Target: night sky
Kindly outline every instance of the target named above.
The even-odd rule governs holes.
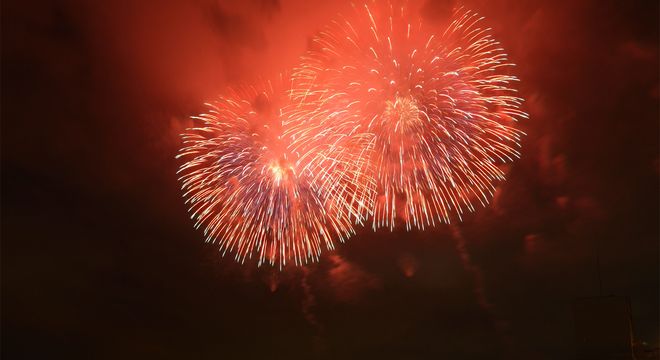
[[[181,144],[178,134],[192,124],[188,117],[203,111],[203,102],[222,92],[226,86],[266,78],[295,65],[317,30],[350,4],[346,1],[264,0],[228,1],[206,0],[33,1],[2,1],[2,356],[7,359],[239,359],[574,359],[576,351],[572,305],[577,298],[600,295],[596,260],[599,253],[603,293],[630,297],[635,336],[652,348],[658,346],[659,254],[658,2],[601,0],[465,0],[461,4],[482,14],[514,63],[530,121],[524,121],[523,159],[513,164],[490,207],[478,209],[461,223],[425,231],[373,232],[367,228],[310,267],[279,270],[249,262],[242,266],[220,255],[192,225],[177,182],[175,155]],[[429,21],[442,21],[454,4],[450,0],[430,1],[422,10]]]

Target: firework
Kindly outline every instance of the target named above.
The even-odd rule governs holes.
[[[519,109],[522,101],[512,86],[518,80],[507,72],[512,65],[498,42],[492,38],[488,29],[479,28],[482,18],[473,12],[456,9],[449,24],[442,29],[426,24],[404,2],[373,1],[354,8],[354,13],[335,21],[314,39],[312,49],[303,57],[300,67],[295,70],[293,98],[301,102],[305,101],[317,107],[316,113],[325,114],[305,125],[306,129],[333,129],[361,139],[360,159],[365,159],[363,172],[371,175],[374,181],[362,181],[368,199],[362,201],[373,216],[372,226],[394,228],[396,223],[404,222],[407,229],[431,226],[458,218],[466,211],[474,211],[476,204],[486,205],[493,196],[495,184],[505,178],[500,164],[511,162],[520,156],[518,148],[523,133],[516,129],[516,121],[528,116]]]
[[[314,146],[318,151],[300,156],[297,149],[312,150],[314,141],[297,139],[299,144],[292,150],[293,137],[285,135],[284,124],[295,123],[294,118],[310,114],[300,105],[290,105],[284,88],[268,83],[261,87],[252,87],[231,91],[213,103],[207,104],[209,111],[194,118],[201,126],[189,129],[183,136],[184,146],[177,157],[185,160],[179,171],[184,197],[197,228],[203,228],[207,242],[219,243],[221,253],[233,253],[236,260],[242,263],[255,254],[259,265],[266,262],[283,266],[290,262],[300,265],[317,260],[323,248],[332,249],[336,240],[343,241],[354,232],[352,224],[359,209],[344,201],[345,192],[350,191],[351,197],[360,192],[349,182],[354,178],[345,171],[350,167],[338,144]]]

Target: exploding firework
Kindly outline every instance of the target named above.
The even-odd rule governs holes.
[[[407,229],[445,224],[467,211],[474,211],[476,204],[486,205],[493,196],[495,183],[504,179],[504,173],[500,166],[519,157],[519,143],[523,133],[516,129],[516,121],[528,116],[519,109],[522,102],[512,85],[518,80],[507,72],[512,65],[498,42],[491,37],[488,29],[480,29],[481,16],[462,9],[455,10],[449,25],[440,30],[424,22],[407,4],[374,0],[363,6],[355,6],[352,14],[335,21],[314,39],[312,47],[294,73],[293,98],[300,102],[307,102],[317,107],[316,113],[324,115],[307,120],[304,130],[328,129],[361,139],[362,147],[349,145],[346,149],[360,149],[359,159],[364,159],[363,173],[371,174],[373,181],[363,181],[361,202],[369,207],[373,228],[386,227],[393,229],[396,223],[403,221]]]
[[[207,113],[194,117],[201,126],[189,129],[183,136],[184,146],[177,157],[185,160],[179,171],[184,197],[197,228],[203,227],[206,241],[218,243],[222,253],[233,253],[237,261],[242,262],[256,254],[260,265],[265,262],[283,267],[288,261],[299,265],[318,260],[323,248],[332,249],[336,240],[343,241],[354,232],[352,224],[360,210],[352,199],[344,201],[346,195],[353,197],[360,192],[350,183],[355,176],[346,171],[351,168],[339,145],[317,145],[315,153],[297,153],[297,148],[312,150],[313,141],[307,140],[293,149],[293,137],[285,135],[284,124],[293,123],[296,116],[307,116],[310,112],[303,109],[304,105],[290,105],[283,87],[268,83],[261,88],[251,87],[233,91],[209,104]]]

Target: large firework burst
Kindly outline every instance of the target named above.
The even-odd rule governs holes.
[[[360,158],[366,159],[365,164],[373,178],[373,187],[364,182],[369,199],[362,203],[369,204],[373,219],[373,228],[386,227],[393,229],[397,222],[403,221],[407,229],[422,228],[442,222],[449,223],[455,215],[459,220],[465,211],[473,211],[475,203],[487,204],[493,195],[495,183],[505,177],[499,166],[521,156],[518,150],[522,132],[515,128],[516,120],[528,116],[519,109],[522,100],[511,86],[518,80],[508,70],[512,65],[498,42],[490,35],[489,30],[478,27],[482,18],[472,12],[457,8],[447,28],[439,30],[427,24],[403,2],[373,1],[363,6],[354,6],[354,13],[332,23],[314,39],[313,48],[303,57],[301,66],[295,70],[293,99],[315,105],[320,116],[308,121],[304,129],[334,129],[363,139]]]
[[[352,222],[360,211],[353,197],[360,192],[353,183],[354,175],[347,172],[353,162],[348,162],[339,145],[326,141],[314,149],[310,140],[292,150],[293,137],[285,135],[283,125],[294,121],[297,116],[306,116],[311,113],[300,105],[290,105],[284,89],[277,84],[274,89],[270,82],[260,87],[248,87],[228,93],[209,105],[209,112],[193,118],[201,125],[190,129],[183,135],[184,145],[178,156],[186,161],[179,169],[184,194],[197,228],[203,227],[207,242],[217,242],[223,254],[233,253],[237,261],[242,262],[256,253],[259,265],[266,262],[283,266],[292,261],[298,265],[317,260],[323,248],[333,249],[335,239],[342,241],[353,233]],[[301,155],[298,148],[308,150]]]

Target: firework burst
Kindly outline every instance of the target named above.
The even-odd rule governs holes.
[[[455,11],[449,25],[439,30],[425,23],[404,2],[372,1],[366,5],[354,7],[354,13],[332,23],[314,39],[313,48],[303,57],[300,68],[295,69],[293,99],[314,104],[316,113],[324,114],[308,121],[304,126],[307,132],[316,129],[331,129],[360,139],[361,146],[346,147],[362,152],[356,158],[365,160],[361,171],[372,176],[373,181],[363,181],[362,203],[368,205],[373,228],[386,227],[393,229],[397,222],[404,222],[406,228],[433,226],[439,223],[448,223],[456,216],[459,220],[465,211],[474,211],[475,204],[486,205],[493,196],[495,184],[505,178],[500,166],[521,156],[518,150],[522,132],[516,129],[516,121],[527,116],[520,108],[522,100],[511,86],[518,80],[507,72],[512,65],[498,42],[491,37],[489,30],[480,28],[482,18],[472,12],[460,9]]]
[[[352,222],[358,209],[345,201],[345,193],[353,197],[359,192],[351,182],[355,176],[346,172],[350,167],[338,144],[312,146],[313,141],[305,141],[293,148],[293,137],[285,135],[284,124],[293,123],[296,116],[306,116],[311,112],[301,108],[305,105],[290,105],[282,87],[268,83],[261,87],[248,87],[228,93],[214,102],[207,104],[209,111],[194,118],[201,126],[189,129],[183,136],[184,146],[177,157],[185,160],[179,171],[184,197],[197,228],[204,228],[205,241],[218,243],[222,253],[233,253],[236,260],[242,262],[256,254],[259,265],[265,262],[281,267],[290,262],[300,265],[317,260],[323,248],[332,249],[336,240],[343,241],[354,232]],[[299,154],[298,149],[306,149],[307,153]]]

